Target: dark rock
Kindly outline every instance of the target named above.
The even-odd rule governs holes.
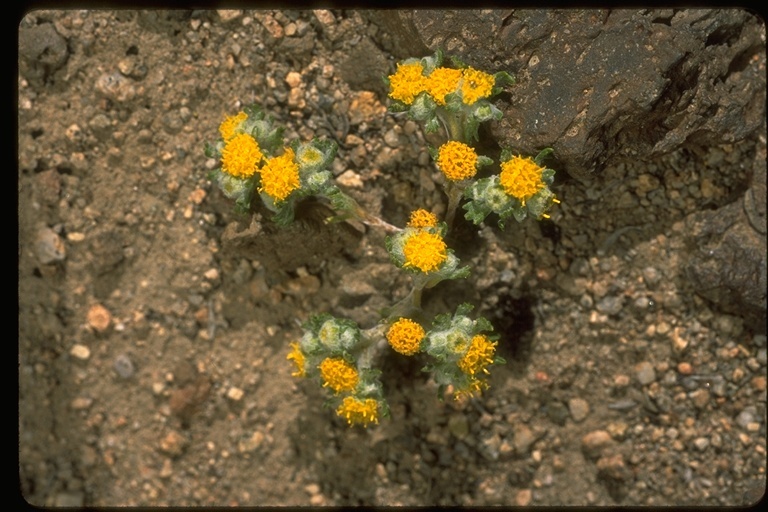
[[[726,312],[742,316],[748,326],[760,333],[766,333],[766,290],[768,286],[766,275],[766,164],[765,147],[756,154],[751,186],[744,195],[736,201],[713,211],[704,211],[691,214],[686,220],[688,236],[687,242],[692,253],[684,268],[684,273],[693,288],[697,293],[713,302]]]
[[[311,62],[312,58],[316,35],[312,33],[308,33],[301,37],[288,37],[282,39],[277,49],[281,53],[291,60],[297,69],[305,68]]]
[[[431,53],[430,49],[423,43],[414,24],[409,12],[401,10],[384,10],[375,10],[365,11],[365,15],[369,20],[380,28],[376,36],[377,43],[386,51],[390,53],[396,58],[400,60],[412,57],[421,57]]]
[[[340,73],[342,78],[352,89],[374,91],[383,99],[388,93],[383,77],[387,75],[389,68],[387,58],[370,39],[363,39],[350,53],[348,57],[340,66]]]
[[[20,73],[31,82],[46,81],[52,74],[66,63],[69,53],[66,40],[57,32],[52,24],[44,23],[28,28],[20,28],[19,33],[19,39]]]
[[[496,100],[505,117],[491,128],[500,145],[535,156],[542,147],[553,147],[560,168],[581,179],[619,158],[651,158],[678,149],[684,144],[704,145],[733,142],[744,139],[760,127],[765,111],[765,55],[760,20],[745,10],[678,10],[503,10],[413,11],[398,14],[405,26],[412,24],[421,41],[432,50],[440,48],[473,66],[491,72],[505,70],[516,76],[516,83],[507,88],[509,95]]]

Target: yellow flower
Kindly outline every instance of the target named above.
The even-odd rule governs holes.
[[[359,375],[356,369],[342,358],[325,358],[319,366],[321,376],[324,382],[323,387],[329,387],[337,393],[344,391],[353,391],[359,382]]]
[[[493,363],[493,358],[497,342],[491,342],[486,335],[475,335],[472,339],[470,346],[465,355],[457,363],[462,372],[473,377],[479,372],[489,373],[486,367]]]
[[[468,67],[462,71],[462,83],[461,87],[463,103],[470,105],[474,104],[478,99],[485,98],[490,95],[495,84],[495,80],[493,76],[484,72]]]
[[[473,148],[461,142],[455,141],[449,141],[439,147],[437,161],[437,166],[450,181],[459,181],[471,178],[476,174],[478,157]]]
[[[489,387],[488,383],[482,380],[480,380],[474,377],[470,377],[465,387],[458,388],[454,390],[454,399],[457,401],[474,396]]]
[[[403,247],[403,251],[405,258],[404,267],[417,268],[423,272],[427,273],[438,269],[447,258],[447,247],[441,236],[425,231],[420,231],[407,238]]]
[[[400,101],[409,106],[418,95],[425,90],[426,82],[426,77],[423,76],[423,67],[419,62],[407,64],[398,64],[396,73],[389,76],[390,88],[389,96],[393,99]]]
[[[413,211],[410,215],[410,219],[407,225],[409,227],[417,228],[432,227],[437,227],[437,219],[436,215],[424,209],[418,209]]]
[[[387,340],[394,350],[403,355],[413,355],[419,351],[421,342],[424,338],[425,334],[423,327],[417,323],[407,318],[401,318],[393,323],[389,329],[386,335]]]
[[[345,418],[350,426],[354,424],[361,424],[365,426],[372,422],[378,424],[378,405],[376,400],[370,398],[362,400],[349,396],[344,398],[342,404],[338,407],[336,411],[338,415]]]
[[[238,178],[249,178],[257,171],[257,167],[263,158],[263,155],[257,142],[253,137],[247,134],[242,133],[235,135],[227,141],[222,152],[222,170],[231,175]]]
[[[235,135],[235,129],[238,128],[241,123],[246,120],[248,116],[245,112],[240,112],[234,116],[230,116],[225,119],[219,126],[219,130],[224,141],[227,141]]]
[[[459,86],[459,82],[462,76],[462,70],[440,67],[432,72],[427,79],[426,86],[426,90],[433,98],[438,105],[446,105],[445,96],[450,93],[455,92]]]
[[[524,206],[526,200],[533,196],[540,190],[545,187],[542,177],[543,168],[539,166],[529,157],[525,158],[517,156],[501,164],[500,183],[507,194],[520,200]]]
[[[283,201],[293,191],[300,187],[299,172],[299,167],[294,161],[294,151],[290,148],[286,148],[283,155],[268,160],[261,170],[261,183],[260,192],[264,192],[273,198],[277,201]]]
[[[305,362],[306,360],[304,355],[301,351],[299,347],[298,343],[295,342],[291,344],[292,349],[286,358],[293,361],[297,369],[296,371],[292,373],[292,376],[299,377],[306,377],[305,368]]]

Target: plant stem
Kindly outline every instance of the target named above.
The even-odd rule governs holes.
[[[332,221],[343,220],[353,218],[371,227],[381,228],[390,233],[396,233],[402,230],[402,229],[389,223],[365,210],[355,199],[340,191],[337,193],[344,197],[340,207],[337,201],[335,206],[341,210],[341,214],[333,218]]]
[[[464,187],[452,182],[448,182],[446,186],[446,193],[448,196],[448,203],[446,215],[446,221],[449,231],[453,224],[454,218],[464,191]]]

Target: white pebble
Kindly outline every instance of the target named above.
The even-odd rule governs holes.
[[[76,344],[70,349],[70,354],[74,357],[81,360],[88,360],[91,354],[89,349],[86,345]]]

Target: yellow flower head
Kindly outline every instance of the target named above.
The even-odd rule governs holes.
[[[489,373],[486,367],[493,363],[495,350],[497,342],[491,342],[486,335],[475,335],[472,339],[470,346],[466,353],[457,363],[462,372],[473,377],[479,372]]]
[[[449,141],[438,148],[437,166],[450,181],[459,181],[471,178],[476,174],[478,157],[473,148],[459,141]]]
[[[287,198],[290,193],[300,187],[299,172],[299,167],[294,161],[294,151],[290,148],[286,148],[283,155],[268,160],[261,170],[261,186],[258,191],[264,192],[273,198],[277,201],[282,201]]]
[[[465,398],[469,398],[481,392],[489,387],[488,383],[486,381],[478,379],[474,377],[470,377],[465,387],[458,388],[454,390],[454,400],[459,401]]]
[[[227,141],[235,135],[235,129],[239,127],[242,122],[246,120],[248,116],[245,112],[240,112],[234,116],[229,116],[220,124],[219,129],[221,135],[225,142]]]
[[[410,215],[410,219],[407,225],[409,227],[417,228],[432,227],[437,227],[437,219],[436,215],[424,209],[418,209],[413,211]]]
[[[390,88],[389,96],[393,99],[400,101],[409,106],[414,100],[416,96],[425,90],[426,84],[426,77],[423,76],[423,66],[417,62],[407,64],[398,64],[397,70],[395,74],[389,76]]]
[[[439,67],[432,72],[427,79],[426,86],[426,90],[438,105],[445,105],[445,95],[456,91],[459,85],[460,80],[462,76],[462,71],[458,69]]]
[[[525,158],[517,156],[501,164],[500,183],[507,194],[520,200],[524,206],[526,200],[533,196],[540,190],[545,187],[542,177],[543,168],[539,166],[529,157]]]
[[[238,178],[249,178],[257,171],[257,167],[263,158],[263,154],[256,140],[250,135],[243,133],[235,135],[227,141],[222,152],[222,170],[231,175]]]
[[[403,355],[413,355],[419,351],[421,342],[424,338],[426,333],[421,325],[407,318],[401,318],[393,323],[389,329],[386,335],[387,340],[394,350]]]
[[[418,269],[426,273],[437,270],[444,263],[447,258],[447,247],[441,236],[425,231],[420,231],[408,237],[403,246],[403,251],[405,259],[404,266]]]
[[[461,87],[463,103],[470,105],[474,104],[478,99],[486,98],[490,95],[495,84],[495,80],[493,76],[484,72],[468,67],[462,71],[462,83]]]
[[[344,398],[342,404],[336,409],[337,415],[345,418],[350,426],[357,424],[361,424],[366,427],[369,423],[378,423],[378,405],[376,400],[370,398],[362,400],[349,396]]]
[[[292,349],[286,358],[293,361],[296,367],[296,371],[292,373],[292,376],[299,377],[306,377],[305,368],[305,362],[306,360],[304,355],[301,351],[299,347],[298,343],[295,342],[291,344]]]
[[[326,358],[320,363],[319,368],[321,376],[324,382],[322,387],[329,387],[337,393],[344,391],[353,391],[358,384],[359,378],[358,370],[341,358]]]

